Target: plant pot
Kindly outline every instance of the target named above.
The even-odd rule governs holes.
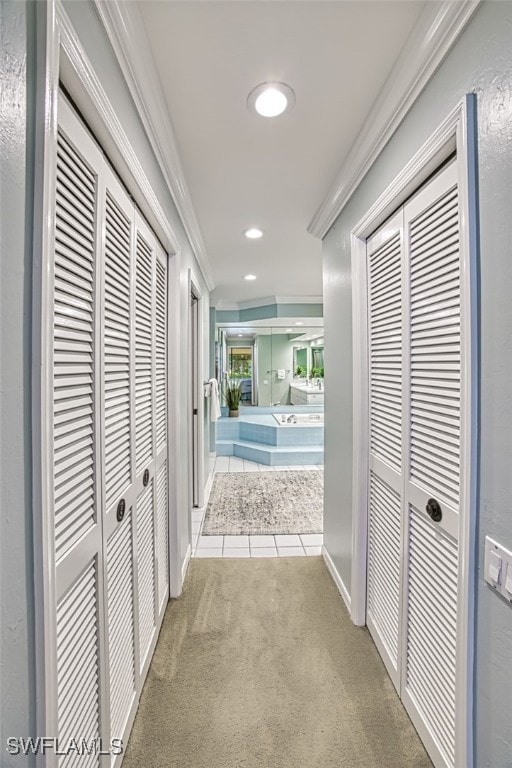
[[[230,409],[229,412],[229,417],[239,417],[239,409],[233,410]]]

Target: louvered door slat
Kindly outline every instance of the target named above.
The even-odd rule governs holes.
[[[57,169],[54,304],[54,353],[53,384],[54,406],[58,415],[54,421],[54,435],[55,541],[56,559],[61,558],[95,522],[94,473],[94,422],[93,411],[94,353],[94,324],[93,320],[95,243],[94,237],[96,202],[96,180],[94,174],[63,134],[59,131],[58,146],[58,158],[66,157],[66,171],[71,181],[64,183],[61,171]],[[73,215],[84,224],[80,232],[69,227],[66,223]],[[70,454],[76,454],[72,483],[68,470],[67,460]],[[72,178],[80,179],[80,189],[73,187]],[[63,238],[63,228],[68,229],[68,234]],[[87,239],[82,233],[86,228],[88,232]],[[74,396],[78,388],[79,397]]]
[[[95,563],[91,562],[60,600],[57,606],[56,626],[57,638],[57,686],[59,738],[63,744],[68,744],[71,739],[83,738],[89,742],[100,737],[99,692],[99,650],[97,642],[98,632],[97,577]],[[59,757],[59,765],[63,768],[74,768],[80,757],[80,765],[88,768],[99,765],[99,755],[79,756],[71,751],[69,756]]]
[[[443,438],[446,423],[451,429],[448,434],[460,434],[460,387],[461,365],[460,334],[460,300],[459,235],[457,190],[453,188],[409,223],[411,268],[410,272],[411,294],[410,306],[411,324],[411,342],[413,347],[418,338],[450,338],[450,342],[444,344],[442,351],[432,351],[428,358],[413,354],[411,360],[411,381],[413,389],[411,400],[411,478],[429,489],[434,494],[458,507],[460,476],[460,458],[444,446]],[[418,407],[422,397],[435,394],[443,410],[443,421],[423,410],[420,418]],[[441,279],[450,281],[452,287],[448,295]],[[421,285],[422,299],[418,306],[415,295]],[[425,436],[430,440],[430,450],[425,443]]]
[[[156,392],[155,416],[156,426],[156,445],[157,453],[164,447],[167,437],[167,389],[166,385],[167,377],[167,282],[166,268],[158,258],[156,264],[156,352],[155,356],[156,364],[155,376],[156,380],[155,386]]]
[[[411,507],[409,529],[409,585],[408,606],[407,687],[416,700],[422,716],[426,721],[442,747],[449,765],[455,765],[455,669],[456,649],[458,544],[444,534],[436,531],[418,510]],[[444,712],[444,718],[438,718],[441,707]]]
[[[112,392],[105,399],[105,473],[106,503],[107,509],[118,499],[129,485],[131,478],[131,354],[130,319],[131,304],[130,289],[132,223],[113,198],[111,192],[107,190],[105,218],[105,267],[104,282],[105,286],[104,357],[104,378],[109,381],[115,376],[115,398]],[[115,314],[119,306],[124,307],[124,315]]]
[[[133,581],[132,564],[133,553],[132,546],[132,517],[130,509],[121,525],[114,532],[107,543],[107,582],[108,604],[109,656],[111,738],[123,738],[125,724],[135,693],[135,664],[134,641]]]
[[[135,373],[136,409],[135,429],[136,435],[136,465],[137,471],[142,470],[151,461],[153,454],[153,376],[152,370],[153,360],[153,337],[152,328],[153,306],[153,260],[154,256],[151,248],[142,235],[138,231],[136,245],[136,298],[135,341],[136,369]]]
[[[399,471],[401,467],[401,410],[402,402],[401,387],[402,345],[400,333],[392,335],[389,333],[390,323],[394,323],[397,330],[401,328],[401,237],[399,231],[390,240],[369,257],[369,307],[370,329],[370,443],[372,453],[381,458]],[[389,393],[388,398],[384,401],[375,402],[379,392],[384,386]],[[385,270],[385,279],[381,276]]]
[[[400,613],[400,562],[401,538],[400,534],[401,518],[401,504],[400,495],[372,472],[370,476],[370,500],[368,560],[368,613],[380,634],[394,666],[397,668]]]
[[[155,626],[155,568],[154,545],[154,499],[153,480],[138,497],[136,511],[137,539],[137,555],[138,577],[137,585],[139,608],[139,638],[140,666],[142,670],[153,637]]]
[[[156,551],[157,561],[158,607],[162,608],[162,602],[167,594],[168,586],[168,483],[167,462],[165,459],[157,472],[156,485]]]

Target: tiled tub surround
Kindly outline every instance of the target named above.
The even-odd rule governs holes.
[[[294,465],[317,465],[323,463],[324,424],[312,423],[295,423],[277,424],[281,414],[244,414],[235,419],[223,417],[216,422],[216,456],[233,456],[269,466],[280,467]],[[299,419],[307,414],[295,414]],[[291,415],[289,410],[284,415]]]
[[[324,413],[312,413],[308,414],[296,413],[274,413],[273,416],[275,421],[281,426],[294,426],[298,427],[311,426],[324,426]]]
[[[202,536],[201,533],[206,507],[192,510],[192,536],[193,542],[192,557],[241,557],[245,558],[257,557],[320,556],[323,542],[323,534],[298,534],[233,536]],[[274,471],[273,467],[262,465],[235,457],[216,457],[214,472],[229,472]],[[317,465],[276,466],[275,470],[316,470],[324,468]]]

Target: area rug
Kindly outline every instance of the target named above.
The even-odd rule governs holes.
[[[256,535],[300,533],[298,534],[321,533],[323,529],[323,471],[290,471],[219,473],[215,476],[205,517],[202,535]]]

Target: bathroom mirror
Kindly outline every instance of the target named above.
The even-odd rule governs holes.
[[[292,405],[321,408],[323,404],[323,323],[322,318],[314,319],[312,323],[296,319],[276,318],[272,320],[264,320],[241,323],[228,322],[217,325],[216,354],[216,367],[217,377],[222,384],[227,378],[239,380],[242,392],[242,406],[267,407]]]
[[[311,376],[314,378],[323,378],[324,374],[324,349],[322,345],[317,347],[311,346]]]
[[[306,378],[308,373],[308,362],[307,347],[303,346],[299,347],[293,347],[293,378]]]

